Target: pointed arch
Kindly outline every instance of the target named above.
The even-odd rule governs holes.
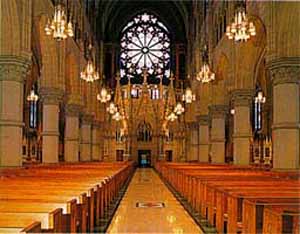
[[[21,53],[21,27],[17,6],[16,0],[8,0],[10,1],[5,1],[5,4],[1,4],[3,9],[1,11],[1,21],[0,42],[1,43],[0,50],[0,54],[11,55],[20,55]]]

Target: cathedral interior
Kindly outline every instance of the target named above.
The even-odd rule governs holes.
[[[42,232],[81,233],[263,233],[300,233],[300,1],[203,0],[0,0],[0,233],[38,233]]]

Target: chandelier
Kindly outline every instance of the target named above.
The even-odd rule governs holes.
[[[226,31],[226,35],[228,39],[232,39],[237,42],[242,42],[242,41],[246,42],[250,37],[251,36],[255,36],[256,34],[256,30],[254,25],[253,22],[249,22],[249,21],[246,14],[246,7],[245,3],[237,7],[234,18],[233,22],[229,25],[227,26]]]
[[[174,113],[177,115],[179,115],[183,114],[185,110],[182,104],[181,103],[177,103],[177,104],[174,109]]]
[[[27,101],[32,102],[37,102],[39,98],[37,94],[36,95],[34,90],[33,88],[30,92],[30,93],[27,97]]]
[[[191,88],[188,87],[185,91],[183,95],[182,96],[182,101],[183,101],[189,104],[196,100],[196,98],[195,93],[194,95],[191,89]]]
[[[116,113],[117,111],[118,113],[118,109],[114,102],[111,102],[107,108],[107,112],[112,115]]]
[[[72,23],[71,21],[67,21],[67,17],[64,8],[61,4],[55,5],[53,19],[50,21],[49,17],[45,27],[45,31],[46,35],[51,35],[52,33],[53,38],[59,41],[66,39],[68,36],[73,38],[74,34]]]
[[[94,66],[94,65],[91,60],[88,60],[87,64],[85,68],[80,74],[80,78],[86,81],[87,82],[93,82],[99,79],[99,74],[96,70]]]
[[[202,82],[203,83],[207,83],[214,80],[215,79],[215,75],[210,69],[208,61],[208,50],[206,45],[205,44],[202,58],[202,62],[203,64],[200,71],[199,72],[196,77],[197,80]]]
[[[117,112],[115,112],[112,116],[113,119],[117,121],[119,121],[123,119],[123,117],[118,110]]]
[[[97,101],[98,99],[101,103],[105,103],[111,100],[111,95],[109,91],[104,87],[102,87],[99,94],[97,94]]]
[[[174,112],[171,112],[166,118],[167,120],[172,122],[176,120],[178,117]]]

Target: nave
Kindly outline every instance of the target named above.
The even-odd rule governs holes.
[[[107,231],[109,233],[191,233],[203,233],[201,230],[168,189],[155,171],[149,168],[141,168],[136,171],[126,193],[121,202]]]

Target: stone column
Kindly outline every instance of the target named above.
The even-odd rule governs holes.
[[[95,121],[92,126],[92,161],[99,161],[101,160],[100,147],[100,123]]]
[[[239,165],[248,165],[250,162],[250,141],[252,133],[251,132],[251,126],[250,117],[252,102],[253,94],[253,90],[240,89],[232,91],[232,99],[235,112],[234,111],[233,142],[233,150],[234,164]]]
[[[83,161],[91,161],[92,159],[92,134],[91,129],[92,131],[92,126],[93,116],[91,115],[84,115],[82,116],[81,135],[81,156],[80,160]]]
[[[211,153],[210,151],[212,162],[215,163],[224,163],[225,161],[225,119],[227,111],[227,106],[223,105],[213,105],[209,106],[209,113],[211,121],[210,141],[211,147]]]
[[[66,106],[66,116],[65,137],[65,161],[68,162],[78,162],[79,160],[79,115],[81,108],[81,106],[74,104],[70,104]]]
[[[42,146],[42,162],[47,163],[57,163],[59,159],[58,155],[59,147],[59,104],[61,101],[63,96],[63,92],[61,89],[50,87],[42,87],[40,90],[40,94],[42,99],[43,105],[43,109]]]
[[[194,123],[189,123],[188,127],[189,141],[187,156],[188,161],[198,161],[198,129],[199,127],[197,123],[193,122]]]
[[[271,68],[273,92],[273,123],[272,127],[273,147],[273,168],[284,169],[300,169],[300,160],[299,133],[300,129],[299,114],[299,87],[300,71],[299,58],[294,61],[277,61],[272,63]]]
[[[158,147],[159,155],[158,157],[159,161],[165,161],[164,145],[164,136],[163,134],[159,134],[158,137]]]
[[[128,133],[128,135],[126,135],[125,144],[125,151],[123,155],[123,159],[124,161],[128,161],[130,160],[131,152],[130,153],[131,149],[131,137]]]
[[[0,166],[22,166],[22,128],[24,124],[23,121],[23,84],[29,64],[29,59],[17,56],[7,56],[1,55],[0,58]]]
[[[208,115],[201,115],[198,117],[199,129],[199,154],[198,161],[201,162],[208,162],[209,160],[208,156],[209,154],[209,121]]]

